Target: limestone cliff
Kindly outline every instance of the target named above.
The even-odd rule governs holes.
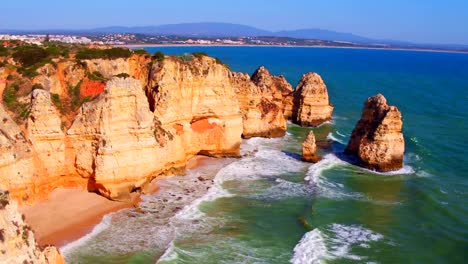
[[[251,80],[248,74],[238,73],[233,73],[232,78],[234,87],[242,114],[243,122],[243,131],[242,135],[244,138],[257,137],[277,137],[284,136],[286,132],[286,121],[283,114],[282,105],[274,102],[271,90],[259,87]]]
[[[37,245],[33,233],[30,228],[25,222],[17,207],[17,203],[9,198],[9,193],[0,189],[0,258],[2,263],[9,264],[26,263],[49,264],[61,264],[65,263],[57,248],[53,247],[47,247],[44,249],[40,249]]]
[[[400,169],[403,165],[404,144],[404,140],[402,132],[402,115],[396,106],[389,106],[385,97],[381,94],[366,99],[361,118],[356,125],[353,131],[349,142],[345,152],[351,154],[355,155],[359,158],[361,165],[367,168],[379,171],[388,171]]]
[[[317,126],[327,121],[331,120],[332,116],[333,107],[329,102],[328,92],[325,84],[319,74],[310,72],[311,73],[304,74],[294,92],[292,116],[292,120],[293,122],[302,126]]]
[[[254,73],[251,78],[255,85],[259,87],[272,102],[281,107],[281,110],[287,118],[290,116],[291,106],[289,103],[292,92],[292,87],[287,81],[283,75],[275,76],[270,73],[265,67],[261,66]]]
[[[230,80],[230,71],[226,66],[218,63],[212,58],[204,56],[185,62],[180,59],[172,57],[168,57],[162,61],[153,65],[151,79],[146,91],[151,108],[155,116],[161,123],[162,128],[181,140],[182,147],[188,155],[203,154],[213,156],[239,156],[242,130],[242,119],[237,98]]]
[[[320,159],[321,158],[316,155],[316,147],[315,136],[313,131],[310,131],[308,135],[302,145],[302,159],[303,161],[312,162],[314,163],[320,160]]]

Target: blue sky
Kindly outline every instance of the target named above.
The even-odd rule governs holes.
[[[226,22],[244,24],[270,30],[313,28],[319,28],[352,33],[372,38],[403,40],[424,43],[445,43],[468,44],[468,0],[195,0],[126,0],[77,0],[73,1],[63,0],[3,0],[0,6],[0,29],[78,29],[117,25],[128,26],[141,26],[189,22]]]

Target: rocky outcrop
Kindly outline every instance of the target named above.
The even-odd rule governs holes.
[[[402,130],[402,115],[396,106],[389,106],[383,94],[379,94],[368,98],[365,103],[361,117],[353,131],[345,153],[356,155],[359,159],[361,165],[370,169],[385,172],[399,169],[403,167],[404,141]]]
[[[174,166],[179,159],[182,167],[185,160],[183,149],[178,150],[163,148],[168,144],[161,144],[162,140],[167,141],[172,135],[161,133],[155,122],[155,118],[149,108],[147,99],[139,81],[132,78],[113,78],[108,82],[104,92],[94,101],[84,104],[68,133],[76,151],[75,168],[82,177],[89,179],[88,188],[97,190],[102,194],[112,199],[127,199],[131,190],[142,186],[149,178],[162,172],[171,160]]]
[[[232,77],[234,87],[242,114],[243,122],[243,131],[242,135],[244,138],[257,137],[277,137],[284,136],[286,132],[286,121],[283,114],[282,105],[273,100],[272,94],[268,88],[264,87],[263,88],[259,87],[252,82],[248,74],[238,73],[233,73]]]
[[[0,189],[0,258],[2,263],[10,264],[23,263],[54,264],[64,264],[65,262],[56,247],[47,247],[43,250],[38,247],[31,229],[24,221],[23,217],[18,210],[17,203],[9,198],[9,193]]]
[[[330,121],[332,117],[333,107],[329,102],[328,92],[325,84],[319,74],[310,72],[311,73],[304,74],[294,92],[292,116],[292,120],[293,122],[302,126],[317,126],[322,124],[327,121]]]
[[[288,102],[290,99],[293,90],[291,85],[287,81],[283,75],[275,76],[270,73],[265,67],[261,66],[254,73],[251,78],[252,82],[260,88],[271,101],[280,107],[285,116],[289,116],[290,108]]]
[[[148,100],[155,117],[161,122],[161,127],[173,135],[177,135],[180,139],[187,155],[201,154],[213,156],[239,156],[242,130],[242,118],[237,98],[230,79],[230,71],[225,65],[218,63],[211,57],[204,56],[185,62],[175,57],[169,57],[153,66],[151,79],[147,89]]]
[[[312,162],[314,163],[319,161],[320,159],[321,158],[316,155],[316,147],[315,136],[313,131],[310,131],[302,145],[302,160],[308,162]]]

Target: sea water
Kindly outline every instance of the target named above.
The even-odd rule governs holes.
[[[251,73],[262,64],[274,74],[283,74],[294,87],[303,74],[310,71],[320,73],[327,85],[331,102],[335,107],[332,122],[313,129],[320,144],[318,150],[323,159],[314,165],[300,161],[301,143],[311,129],[289,124],[287,135],[276,139],[252,138],[243,142],[242,147],[245,156],[240,159],[221,159],[191,171],[185,176],[166,178],[160,184],[162,189],[153,195],[144,195],[141,205],[143,212],[127,209],[109,215],[87,236],[62,248],[62,252],[70,263],[429,263],[465,263],[468,258],[468,123],[468,54],[382,50],[319,48],[242,47],[153,47],[145,49],[153,53],[159,50],[167,54],[178,54],[200,51],[219,58],[234,71]],[[403,169],[390,173],[376,173],[347,163],[342,154],[354,126],[360,117],[364,100],[378,93],[383,93],[390,104],[398,106],[403,116],[403,129],[406,146]],[[196,180],[201,175],[208,180],[202,181]]]

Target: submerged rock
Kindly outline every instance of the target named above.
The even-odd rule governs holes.
[[[353,131],[345,153],[355,155],[359,158],[360,164],[364,167],[383,172],[401,169],[403,165],[404,144],[404,140],[402,132],[402,115],[396,106],[389,106],[383,94],[379,94],[368,98],[365,103],[361,117]]]
[[[312,131],[311,130],[302,145],[302,157],[303,161],[312,162],[314,163],[319,161],[320,159],[321,158],[316,155],[316,146],[314,132]]]
[[[326,85],[320,76],[316,73],[309,72],[309,73],[303,75],[294,93],[292,115],[292,120],[293,122],[302,126],[317,126],[322,124],[327,121],[330,121],[332,117],[333,105],[330,104]]]

